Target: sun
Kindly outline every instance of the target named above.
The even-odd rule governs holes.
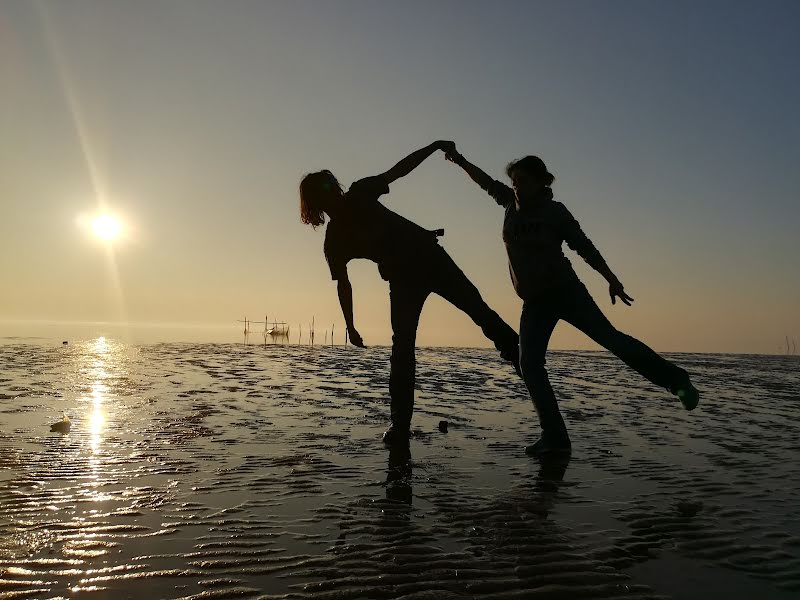
[[[95,235],[99,238],[106,241],[111,241],[117,238],[121,231],[121,224],[117,219],[109,215],[105,214],[97,217],[92,221],[92,229]]]

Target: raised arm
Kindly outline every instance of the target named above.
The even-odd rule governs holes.
[[[469,177],[485,191],[501,206],[505,207],[515,201],[515,193],[513,189],[492,178],[478,167],[468,161],[458,152],[455,149],[451,151],[446,151],[445,155],[448,160],[458,165],[467,173]]]
[[[351,343],[356,346],[361,347],[365,347],[361,337],[354,325],[353,312],[352,289],[346,270],[344,273],[337,281],[337,290],[340,304],[343,314]]]
[[[421,164],[427,158],[437,150],[450,151],[455,151],[455,144],[451,141],[440,140],[433,143],[410,154],[380,176],[388,185],[400,178],[408,174]]]
[[[461,167],[476,184],[486,191],[488,191],[495,180],[487,174],[478,167],[471,163],[461,154],[454,150],[446,152],[446,159]]]

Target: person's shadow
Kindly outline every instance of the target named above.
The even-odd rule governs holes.
[[[536,477],[535,488],[542,489],[550,487],[558,487],[557,484],[563,481],[568,466],[570,461],[570,454],[563,456],[554,456],[550,457],[546,456],[538,458],[539,466],[539,470]]]
[[[411,481],[412,475],[411,455],[410,447],[407,443],[392,446],[389,451],[388,465],[385,486],[386,499],[412,506],[413,492]]]
[[[411,483],[413,472],[410,448],[409,444],[401,444],[390,447],[389,453],[387,471],[384,487],[387,499],[411,506],[413,502],[413,488]],[[542,457],[537,459],[539,463],[539,469],[533,484],[534,497],[538,500],[540,505],[548,512],[555,502],[570,461],[570,455],[564,456]]]
[[[532,483],[532,492],[529,496],[528,503],[535,507],[536,511],[542,518],[546,519],[553,508],[560,498],[562,485],[570,460],[570,455],[564,456],[547,456],[538,458],[539,468],[535,479]]]

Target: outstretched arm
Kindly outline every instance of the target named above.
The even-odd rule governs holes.
[[[454,150],[446,152],[446,158],[462,168],[476,184],[486,191],[488,191],[494,180],[487,174],[478,167],[471,163],[461,154]]]
[[[578,223],[567,209],[563,208],[565,213],[564,232],[564,238],[570,248],[577,252],[588,264],[605,278],[609,285],[609,292],[612,304],[616,303],[617,296],[625,304],[630,306],[634,299],[625,293],[623,285],[607,264],[603,257],[583,231]]]
[[[440,140],[433,143],[412,153],[400,161],[390,169],[379,176],[384,179],[388,185],[400,178],[408,174],[421,164],[427,158],[437,150],[451,151],[455,151],[455,144],[451,141]]]
[[[353,320],[353,312],[352,287],[346,272],[337,280],[337,290],[340,303],[351,343],[356,346],[361,347],[365,347],[362,338],[355,328]]]

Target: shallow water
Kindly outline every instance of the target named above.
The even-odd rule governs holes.
[[[386,450],[378,439],[388,416],[388,348],[171,344],[132,346],[101,338],[66,346],[8,340],[0,346],[0,598],[337,598],[797,598],[800,593],[800,362],[794,357],[671,354],[671,358],[689,370],[703,394],[699,409],[687,414],[671,396],[649,384],[607,353],[553,352],[547,356],[551,377],[574,441],[572,459],[541,463],[524,455],[522,446],[535,440],[536,418],[523,386],[491,351],[474,349],[419,349],[418,393],[410,455]],[[52,433],[49,426],[67,413],[72,421],[69,434]],[[438,421],[449,421],[448,434],[437,431]]]

